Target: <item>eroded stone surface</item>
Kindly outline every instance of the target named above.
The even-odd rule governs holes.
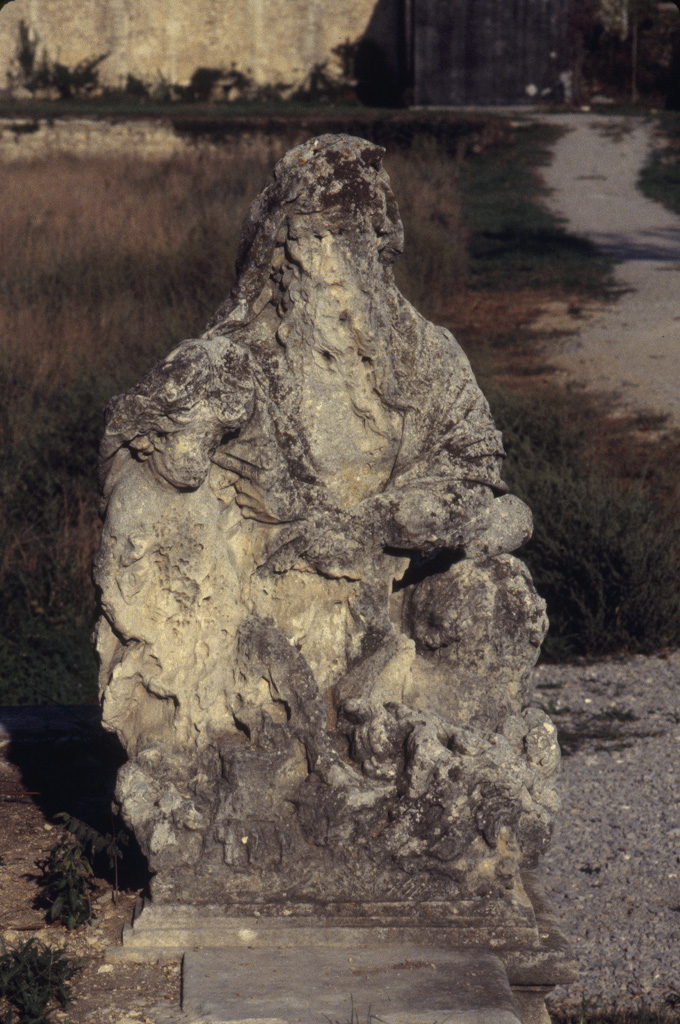
[[[528,677],[547,626],[544,607],[523,564],[511,554],[531,535],[530,513],[501,481],[502,442],[463,352],[448,332],[424,320],[397,291],[391,267],[403,248],[402,227],[378,146],[349,136],[323,136],[289,151],[243,224],[235,288],[199,339],[184,341],[134,388],[110,402],[100,464],[107,519],[96,565],[102,612],[97,633],[105,726],[118,734],[130,757],[118,776],[118,800],[153,869],[156,902],[447,900],[492,896],[526,905],[518,869],[533,866],[550,838],[559,751],[550,719],[528,704]]]

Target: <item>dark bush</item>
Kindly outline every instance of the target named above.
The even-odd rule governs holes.
[[[508,456],[504,474],[511,490],[526,501],[534,513],[534,536],[520,554],[530,568],[539,592],[547,601],[551,627],[543,653],[551,659],[625,651],[649,652],[680,643],[680,525],[674,505],[657,492],[654,485],[624,480],[619,466],[592,458],[592,420],[579,414],[578,403],[557,394],[492,393],[492,410],[503,433]]]

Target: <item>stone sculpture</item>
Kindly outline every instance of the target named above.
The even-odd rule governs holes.
[[[241,236],[235,287],[200,339],[184,341],[134,388],[110,402],[100,464],[106,516],[96,570],[102,609],[97,631],[104,725],[117,733],[130,758],[120,771],[116,797],[151,866],[153,902],[293,914],[311,906],[321,913],[395,919],[451,925],[458,907],[498,906],[518,929],[537,929],[522,881],[550,840],[559,754],[554,726],[540,710],[528,709],[529,675],[547,627],[545,611],[524,564],[511,554],[531,535],[530,511],[502,484],[502,441],[464,355],[450,333],[424,320],[395,288],[392,265],[402,251],[403,230],[379,146],[345,135],[326,135],[290,150],[249,212]]]

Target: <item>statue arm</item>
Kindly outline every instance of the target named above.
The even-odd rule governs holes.
[[[518,498],[510,496],[500,473],[505,454],[500,433],[496,428],[488,404],[475,379],[468,360],[450,332],[429,323],[408,308],[411,328],[405,335],[418,357],[405,363],[409,371],[400,383],[409,407],[405,414],[402,444],[390,481],[384,491],[373,499],[383,524],[384,545],[399,549],[426,552],[439,548],[458,549],[470,556],[513,551],[531,536],[531,517],[528,509]]]

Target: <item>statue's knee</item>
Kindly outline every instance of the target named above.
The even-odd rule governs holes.
[[[530,539],[533,529],[532,515],[528,506],[515,495],[506,494],[487,503],[468,524],[465,548],[466,555],[470,558],[492,557],[504,553],[515,551]]]
[[[538,597],[527,568],[519,559],[506,554],[480,560],[464,559],[443,573],[426,578],[415,587],[407,602],[405,610],[405,626],[422,652],[450,649],[452,654],[463,649],[478,649],[481,644],[491,644],[497,652],[527,645],[538,648],[548,628],[544,602]]]

